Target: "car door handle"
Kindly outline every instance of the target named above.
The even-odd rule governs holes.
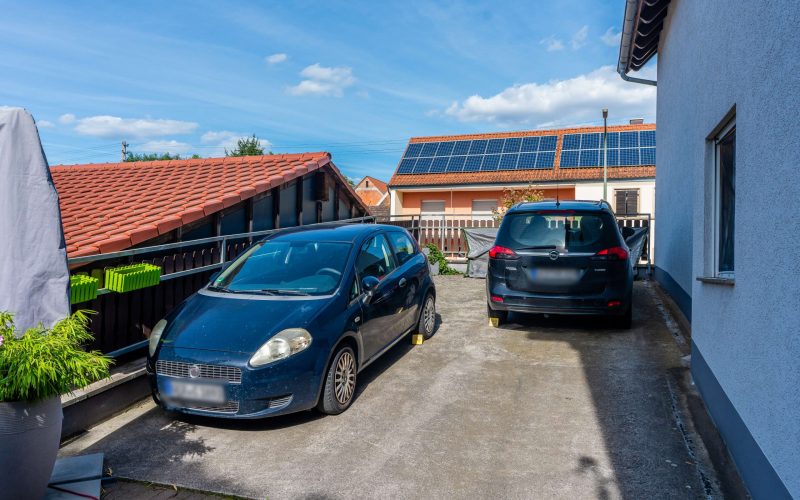
[[[406,278],[401,278],[398,283],[399,287],[404,287],[407,283],[407,282]]]

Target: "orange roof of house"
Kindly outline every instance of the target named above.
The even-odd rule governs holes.
[[[357,190],[356,192],[362,201],[368,206],[375,206],[380,202],[383,197],[385,193],[383,194],[375,190]]]
[[[333,164],[329,152],[310,153],[102,164],[54,166],[51,171],[59,196],[68,255],[72,257],[119,251],[166,233],[325,166],[330,166],[355,199],[359,198]]]
[[[437,173],[405,174],[398,175],[397,169],[388,184],[391,188],[422,186],[470,184],[499,184],[540,183],[602,179],[603,167],[582,167],[560,168],[560,158],[563,136],[567,134],[592,133],[603,132],[603,126],[579,127],[558,129],[443,136],[412,137],[408,144],[415,143],[502,138],[554,135],[558,136],[555,154],[554,168],[546,169]],[[616,166],[608,168],[608,179],[655,178],[655,165],[643,165],[641,166]],[[656,124],[632,124],[628,125],[613,125],[608,127],[609,132],[656,130]]]

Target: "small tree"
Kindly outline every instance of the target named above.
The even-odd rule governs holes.
[[[251,137],[242,138],[237,141],[237,147],[230,151],[225,148],[225,156],[236,157],[247,156],[264,155],[264,149],[259,140],[254,133]]]
[[[500,222],[507,211],[513,206],[521,202],[533,202],[543,200],[543,192],[535,189],[529,184],[526,188],[505,188],[503,191],[499,209],[493,210],[493,216],[496,221]]]
[[[159,153],[139,153],[127,152],[124,162],[143,162],[165,160],[178,160],[182,158],[177,154],[173,155],[169,153],[157,154]]]

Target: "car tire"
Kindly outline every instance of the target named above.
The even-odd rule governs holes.
[[[508,316],[508,311],[498,311],[494,310],[489,306],[487,304],[487,313],[489,320],[490,325],[494,327],[498,327],[507,322]]]
[[[417,327],[417,333],[422,335],[425,340],[430,339],[435,332],[436,326],[436,320],[435,297],[429,293],[423,302]]]
[[[324,414],[335,415],[342,413],[351,405],[355,392],[357,377],[357,365],[355,353],[351,347],[345,346],[338,350],[333,357],[325,376],[324,384],[317,409]]]

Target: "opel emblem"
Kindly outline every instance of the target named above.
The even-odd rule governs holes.
[[[200,373],[200,368],[198,365],[194,364],[189,367],[188,374],[190,378],[195,378],[199,377]]]
[[[554,261],[558,259],[559,257],[559,252],[556,250],[552,250],[554,251],[549,252],[549,258]]]

